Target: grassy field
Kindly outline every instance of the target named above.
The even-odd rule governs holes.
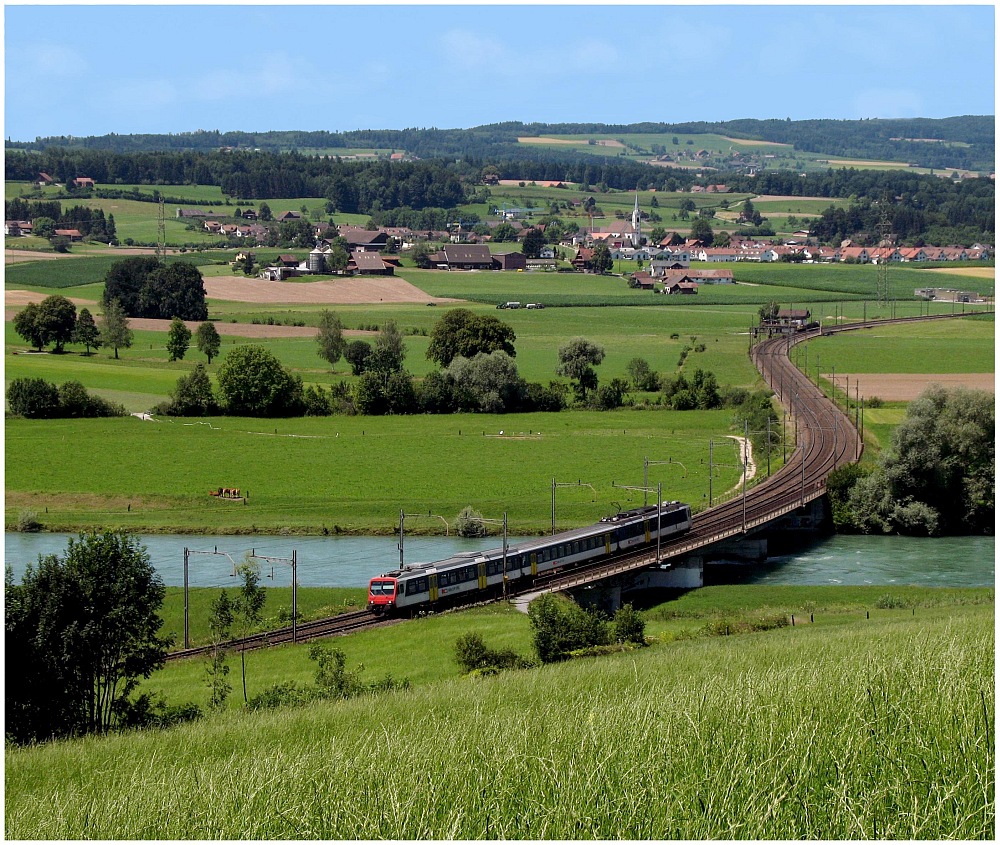
[[[831,367],[842,373],[989,373],[995,371],[995,324],[993,320],[967,318],[961,321],[917,324],[910,326],[885,326],[863,331],[818,338],[807,345],[813,368],[819,354],[823,372],[830,372]],[[802,366],[805,360],[803,347],[797,347],[792,357]]]
[[[230,533],[343,532],[386,533],[395,529],[399,511],[440,513],[450,521],[468,504],[493,519],[508,511],[512,533],[538,533],[549,528],[551,481],[583,481],[595,487],[560,491],[556,516],[559,527],[587,524],[634,501],[635,494],[614,490],[610,483],[641,485],[644,459],[681,461],[683,466],[665,466],[650,474],[651,483],[663,480],[665,496],[699,504],[708,493],[707,469],[710,438],[716,441],[714,495],[735,485],[740,472],[735,450],[728,461],[720,443],[727,436],[732,413],[724,411],[698,413],[625,410],[552,414],[308,418],[287,420],[220,419],[143,422],[137,419],[28,421],[8,419],[6,433],[6,523],[15,523],[21,510],[33,510],[48,529],[119,525],[145,531]],[[220,486],[238,487],[250,494],[246,504],[216,500],[206,494]]]
[[[461,678],[451,656],[457,635],[478,629],[491,645],[527,651],[527,619],[508,610],[443,615],[335,641],[354,668],[363,657],[368,677],[410,678],[415,688],[378,697],[252,714],[225,713],[174,730],[95,738],[5,752],[5,833],[8,838],[199,839],[867,839],[992,839],[994,827],[993,606],[986,604],[871,612],[871,618],[839,611],[839,624],[802,625],[742,636],[681,638],[638,651],[484,678]],[[312,678],[302,646],[283,660],[282,680]],[[248,654],[248,683],[264,683],[267,656]],[[198,661],[189,683],[204,686],[204,662]]]

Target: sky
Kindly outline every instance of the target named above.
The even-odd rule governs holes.
[[[46,136],[228,131],[464,128],[503,121],[608,123],[720,121],[744,118],[839,119],[930,117],[995,114],[995,11],[993,5],[895,4],[891,5],[654,3],[455,4],[346,4],[170,3],[158,4],[22,3],[4,0],[4,136],[20,142]]]

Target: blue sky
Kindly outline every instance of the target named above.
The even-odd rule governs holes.
[[[466,127],[507,120],[617,123],[776,118],[940,117],[995,113],[995,26],[993,5],[670,5],[647,3],[520,5],[265,5],[247,4],[81,5],[18,4],[8,1],[4,11],[5,75],[4,136],[27,141],[39,136],[185,132],[199,129],[246,130]]]

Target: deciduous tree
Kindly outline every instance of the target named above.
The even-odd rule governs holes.
[[[169,356],[170,361],[182,360],[189,348],[192,335],[191,331],[179,317],[174,317],[169,328],[166,346]]]
[[[6,686],[6,734],[24,742],[89,732],[102,732],[114,727],[118,710],[141,679],[163,664],[170,639],[159,634],[163,622],[159,615],[166,589],[137,538],[125,532],[86,533],[69,540],[65,554],[40,558],[36,566],[29,567],[20,585],[14,585],[8,569],[5,604],[7,677],[18,681]]]
[[[221,365],[217,375],[219,390],[228,414],[263,417],[293,415],[301,412],[302,385],[300,380],[293,376],[270,351],[261,346],[252,344],[237,347],[230,351]]]
[[[318,330],[316,337],[319,357],[326,361],[333,367],[342,357],[346,347],[346,343],[343,332],[343,325],[339,317],[334,313],[328,310],[323,310],[320,315]]]
[[[207,356],[209,366],[213,358],[217,356],[221,347],[221,339],[217,330],[213,322],[206,321],[200,324],[195,334],[195,339],[197,347],[201,352]]]
[[[196,266],[188,262],[175,262],[153,269],[146,277],[139,293],[138,308],[138,316],[162,319],[171,319],[179,316],[182,320],[203,321],[208,317],[205,288],[202,275]]]
[[[88,357],[91,353],[91,349],[95,349],[99,348],[101,344],[100,337],[100,331],[90,311],[84,307],[79,312],[73,336],[73,342],[83,344],[85,348],[85,352]]]
[[[437,322],[432,330],[426,356],[446,368],[456,356],[471,358],[480,353],[489,353],[501,351],[512,357],[517,356],[514,344],[516,336],[512,327],[491,315],[478,315],[468,309],[458,308],[449,311]]]
[[[115,299],[107,302],[104,309],[103,324],[100,330],[100,341],[103,346],[113,348],[115,360],[119,358],[119,348],[130,348],[133,341],[133,333],[129,325],[128,319],[119,301]]]
[[[597,387],[597,376],[592,366],[600,365],[605,356],[604,347],[578,336],[561,345],[558,352],[559,364],[555,373],[570,378],[574,383],[574,390],[579,401],[584,401],[587,392]]]

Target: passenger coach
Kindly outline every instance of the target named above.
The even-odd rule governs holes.
[[[657,524],[657,506],[647,506],[604,518],[594,525],[508,546],[506,557],[506,582],[516,586],[537,575],[570,569],[686,532],[691,529],[691,511],[689,505],[674,501],[661,503],[659,528]],[[441,606],[479,597],[486,599],[502,594],[504,582],[504,553],[502,548],[460,553],[441,561],[405,566],[373,578],[370,583],[368,607],[375,612],[412,612],[419,609]]]

